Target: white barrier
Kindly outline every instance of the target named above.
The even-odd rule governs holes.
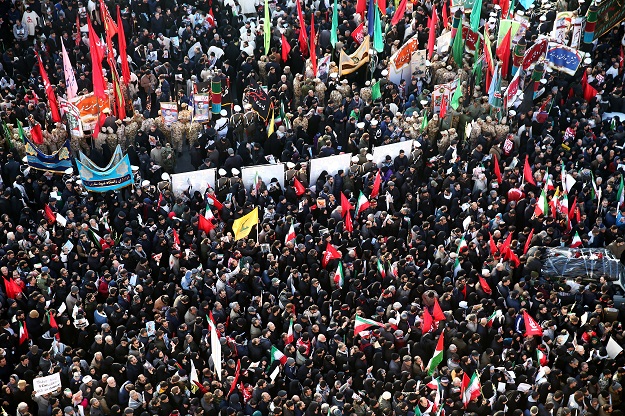
[[[309,165],[310,175],[310,182],[313,186],[324,170],[331,175],[335,175],[340,170],[344,170],[346,173],[349,169],[352,155],[349,153],[315,159],[311,160]]]
[[[246,189],[249,190],[254,183],[254,180],[257,174],[267,186],[269,184],[272,178],[276,178],[284,190],[285,168],[283,163],[279,163],[275,164],[259,165],[247,167],[242,167],[241,174],[242,181]]]
[[[407,141],[390,144],[389,145],[379,146],[374,149],[373,156],[373,162],[377,164],[380,167],[383,162],[384,162],[387,155],[391,156],[391,157],[394,162],[395,157],[399,155],[401,149],[405,151],[406,157],[410,158],[412,150],[413,144],[413,140],[407,140]]]
[[[171,175],[172,188],[175,195],[187,190],[190,185],[192,187],[191,192],[192,193],[197,190],[204,193],[209,185],[214,188],[215,187],[216,169],[212,168],[213,169],[207,169],[181,173]]]

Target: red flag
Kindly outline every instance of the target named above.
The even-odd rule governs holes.
[[[345,195],[341,192],[341,201],[342,215],[344,216],[348,213],[349,213],[352,208],[352,206],[351,204]]]
[[[505,240],[501,245],[499,248],[499,252],[505,257],[507,258],[509,254],[510,250],[510,246],[512,237],[512,233],[509,233]]]
[[[423,311],[422,322],[422,334],[424,334],[432,330],[433,328],[433,322],[432,317],[428,311],[425,307]]]
[[[234,380],[231,385],[231,386],[227,395],[227,397],[230,396],[237,386],[238,381],[240,374],[241,367],[241,363],[239,359],[237,362],[234,378]]]
[[[493,238],[492,233],[489,233],[489,237],[490,251],[491,252],[490,254],[494,256],[498,251],[498,249],[495,243]]]
[[[438,301],[438,298],[435,298],[434,302],[433,311],[433,319],[437,322],[446,320],[446,317],[443,312]]]
[[[501,5],[500,3],[501,10],[501,14],[502,18],[506,19],[509,12],[510,6],[510,0],[502,0]]]
[[[354,228],[353,229],[353,224],[350,212],[348,210],[347,213],[345,215],[345,228],[349,233],[353,232]]]
[[[300,50],[303,56],[308,55],[308,40],[306,32],[306,26],[303,15],[300,2],[299,0],[296,1],[297,6],[298,18],[300,27],[299,38]]]
[[[212,222],[211,220],[206,219],[203,215],[199,215],[198,220],[198,229],[204,231],[208,234],[213,228],[214,230],[215,226]]]
[[[206,195],[207,201],[209,204],[213,206],[219,211],[223,208],[223,204],[219,201],[217,200],[216,196],[212,195],[207,193]]]
[[[298,197],[304,194],[306,190],[302,183],[295,177],[293,179],[293,185],[295,189],[296,193],[296,194]]]
[[[490,295],[492,294],[492,290],[485,279],[480,275],[479,276],[479,282],[482,289],[486,294]]]
[[[356,13],[360,14],[363,19],[364,19],[364,14],[366,10],[367,6],[367,1],[365,0],[357,0],[356,9]]]
[[[80,21],[80,13],[77,13],[76,15],[76,19],[77,35],[75,40],[76,46],[79,46],[81,41]]]
[[[57,122],[61,122],[61,116],[59,111],[58,102],[54,91],[51,85],[47,74],[40,56],[36,53],[39,67],[39,71],[43,81],[46,95],[48,99],[48,103],[50,108],[52,119],[55,123]]]
[[[379,193],[381,185],[381,174],[379,169],[378,171],[373,184],[373,188],[370,195],[370,199],[377,197]]]
[[[436,41],[436,29],[438,22],[438,18],[437,14],[436,7],[433,6],[432,17],[429,21],[428,29],[429,27],[428,42],[427,55],[429,60],[431,60],[433,54],[434,48]]]
[[[99,98],[105,100],[108,98],[105,93],[106,87],[102,70],[102,62],[103,52],[101,42],[99,38],[96,34],[93,28],[89,17],[87,16],[89,31],[89,39],[92,68],[92,78],[94,95]]]
[[[447,1],[445,1],[442,6],[442,10],[443,24],[445,28],[447,28],[449,24],[449,13],[447,7]]]
[[[315,36],[314,16],[314,12],[311,16],[310,43],[310,58],[312,66],[313,72],[313,76],[317,77],[316,76],[317,72],[317,68],[316,47],[315,40],[316,34]]]
[[[105,27],[106,36],[111,38],[119,32],[117,26],[113,20],[107,7],[103,0],[100,0],[100,15]]]
[[[291,50],[291,47],[288,41],[284,35],[283,33],[282,35],[281,50],[281,57],[283,62],[287,62],[288,56]]]
[[[496,155],[494,155],[494,172],[497,179],[498,184],[501,184],[502,182],[502,177],[501,173],[498,159]]]
[[[441,98],[441,102],[439,114],[439,118],[442,120],[445,118],[447,110],[447,99],[446,94],[443,94]]]
[[[328,243],[327,242],[326,250],[323,255],[322,260],[322,267],[326,267],[330,260],[336,259],[340,259],[342,257],[341,255],[332,244]]]
[[[41,126],[40,124],[36,122],[35,124],[31,126],[31,138],[34,143],[39,144],[43,144],[44,142]]]
[[[118,43],[119,45],[118,50],[120,58],[121,63],[122,75],[123,83],[128,87],[130,80],[130,71],[127,54],[126,39],[125,37],[123,24],[121,16],[119,4],[117,7],[117,17],[118,39]]]
[[[510,65],[511,47],[511,26],[499,45],[496,51],[496,55],[502,60],[502,70],[501,74],[504,79],[507,77]]]
[[[13,279],[9,278],[10,279],[4,278],[5,290],[6,294],[9,299],[16,299],[17,294],[22,292],[22,290]]]
[[[520,266],[521,263],[519,258],[516,253],[512,250],[509,250],[508,256],[508,260],[512,262],[513,263],[515,268]]]
[[[569,219],[573,217],[574,213],[576,215],[576,219],[578,223],[580,220],[579,210],[578,212],[577,207],[576,197],[575,197],[572,204],[570,209],[569,210],[568,215]]]
[[[525,243],[524,248],[523,254],[525,255],[527,252],[530,246],[534,233],[534,229],[531,229],[530,234],[529,234]]]
[[[55,338],[58,340],[60,340],[60,334],[58,331],[58,324],[57,324],[54,316],[48,311],[47,314],[50,327],[53,328],[57,329],[57,333],[55,334]]]
[[[55,214],[49,206],[50,205],[46,204],[44,206],[44,212],[46,219],[47,220],[49,224],[54,224],[56,220],[56,216]]]
[[[530,166],[527,154],[526,157],[523,172],[524,177],[525,181],[531,184],[532,185],[537,186],[533,177],[533,173]]]
[[[180,247],[180,241],[178,233],[175,229],[172,229],[172,233],[174,245],[178,247],[176,248],[179,249]]]
[[[528,313],[527,311],[523,311],[523,315],[525,327],[525,336],[542,336],[543,334],[542,328],[538,324]]]
[[[361,44],[364,39],[365,34],[364,29],[364,23],[360,23],[360,25],[353,31],[351,35],[355,42],[359,45]]]
[[[106,114],[102,112],[100,112],[99,116],[93,131],[93,136],[95,137],[101,130],[104,123],[106,119]]]
[[[583,88],[583,95],[585,100],[589,102],[598,94],[598,92],[588,81],[587,71],[584,71],[582,79],[581,84]]]
[[[375,0],[375,2],[379,9],[382,15],[385,15],[387,6],[386,4],[386,0]]]
[[[406,7],[406,0],[401,0],[395,12],[391,21],[392,26],[393,25],[397,25],[401,19],[403,19],[405,13]]]

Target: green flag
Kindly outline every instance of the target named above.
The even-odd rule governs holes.
[[[24,143],[25,143],[26,139],[26,135],[22,124],[18,118],[17,122],[18,126],[18,131],[20,140]]]
[[[335,46],[338,41],[338,15],[337,0],[334,0],[333,6],[332,17],[331,37],[330,41],[332,46],[335,47]]]
[[[470,17],[470,26],[472,31],[476,33],[478,32],[481,15],[482,4],[482,0],[476,0],[473,6]]]
[[[482,76],[483,60],[480,54],[480,49],[481,43],[478,38],[478,42],[476,44],[476,50],[474,56],[474,63],[472,72],[475,77],[475,85],[481,85]]]
[[[421,132],[425,131],[426,127],[427,129],[428,121],[427,114],[427,110],[424,109],[423,116],[423,118],[421,126]]]
[[[265,0],[265,4],[264,25],[264,44],[265,54],[267,55],[269,54],[271,34],[271,27],[268,0]]]
[[[380,81],[377,81],[371,88],[371,97],[372,101],[374,101],[380,98],[381,98]]]
[[[460,80],[458,80],[456,88],[452,97],[451,104],[450,102],[451,107],[455,110],[460,106],[460,100],[462,96],[462,88]]]
[[[384,46],[382,30],[380,16],[378,7],[374,7],[375,12],[374,27],[373,48],[379,53],[384,52]]]
[[[12,134],[7,125],[3,120],[2,123],[3,134],[8,145],[10,149],[13,149],[12,136]]]
[[[462,29],[458,27],[454,40],[452,48],[452,52],[453,58],[458,67],[461,68],[462,66],[462,60],[464,49],[464,42],[462,34]]]

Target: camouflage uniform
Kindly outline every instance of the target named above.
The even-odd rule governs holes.
[[[191,147],[194,147],[197,142],[199,138],[199,135],[202,130],[202,126],[201,122],[193,121],[189,123],[187,132],[188,142]]]
[[[472,148],[476,147],[478,138],[481,134],[482,130],[482,126],[481,119],[477,119],[477,121],[472,124],[472,128],[471,133],[469,138],[470,140],[470,144],[471,148]]]
[[[299,105],[302,95],[302,91],[303,75],[298,73],[293,81],[293,89],[295,101],[296,105]]]
[[[482,122],[482,131],[483,135],[486,132],[490,133],[491,138],[496,136],[495,135],[495,129],[492,122],[492,118],[489,116],[487,116],[485,121]]]
[[[154,123],[160,131],[162,131],[165,138],[167,142],[172,143],[172,134],[171,129],[170,127],[165,125],[163,117],[160,114],[160,110],[159,112],[159,116],[154,119]]]
[[[121,147],[123,152],[125,152],[127,148],[126,141],[126,127],[121,121],[120,119],[116,122],[118,126],[116,133],[117,135],[117,141],[120,146]]]
[[[433,143],[437,136],[439,131],[440,125],[439,115],[437,114],[436,113],[428,123],[426,129],[428,136],[431,141],[431,143]]]
[[[507,135],[509,132],[509,127],[507,124],[494,122],[495,137],[498,139],[504,139]]]
[[[449,135],[449,131],[445,130],[447,131],[441,131],[441,136],[440,140],[437,141],[437,145],[439,153],[440,155],[444,154],[449,147],[449,146],[451,142]]]
[[[339,91],[335,90],[332,90],[330,93],[330,101],[336,104],[340,104],[342,101],[342,95]]]
[[[176,161],[175,158],[176,158],[175,151],[171,146],[168,142],[162,151],[163,168],[166,172],[171,174],[174,173]]]
[[[306,131],[308,127],[308,119],[302,115],[298,115],[293,121],[293,130],[297,132],[298,127],[302,127],[304,131]]]
[[[314,90],[315,88],[315,94],[319,101],[319,105],[321,106],[325,106],[325,93],[327,89],[326,85],[317,78],[315,80],[316,84]]]
[[[52,129],[52,141],[51,139],[52,144],[51,153],[55,152],[60,149],[64,145],[67,138],[67,131],[63,127],[63,125],[58,125]]]
[[[93,144],[96,149],[101,152],[104,144],[106,143],[107,135],[106,128],[103,128],[102,131],[98,132],[97,133],[93,140]]]
[[[311,82],[307,80],[301,86],[301,98],[304,99],[308,96],[308,93],[311,89],[314,90],[314,88],[311,84]]]
[[[19,135],[17,132],[17,129],[14,129],[13,140],[12,140],[15,151],[19,156],[19,160],[23,159],[24,156],[26,156],[26,151],[24,143],[20,140]],[[11,126],[10,124],[7,126]]]
[[[141,124],[141,130],[147,133],[148,132],[149,132],[152,125],[154,125],[154,119],[150,118],[147,118],[143,120]]]
[[[368,86],[364,86],[366,87],[361,88],[360,93],[361,98],[367,103],[369,103],[371,100],[371,88]]]
[[[184,143],[185,136],[188,135],[189,139],[189,143],[191,144],[191,136],[189,133],[189,129],[191,121],[192,115],[186,103],[181,104],[181,109],[178,114],[178,118],[177,122],[173,123],[171,127],[172,131],[172,142],[174,146],[181,149]]]
[[[139,130],[140,124],[133,118],[125,127],[124,137],[122,141],[122,148],[127,149],[129,146],[134,145],[134,141],[137,134]],[[119,133],[119,128],[118,131]]]
[[[118,135],[113,130],[110,126],[107,129],[106,139],[106,143],[112,153],[113,152],[117,146],[118,142]]]
[[[350,83],[342,83],[336,87],[336,89],[342,96],[342,98],[347,98],[345,97],[351,96],[351,88],[349,84]]]

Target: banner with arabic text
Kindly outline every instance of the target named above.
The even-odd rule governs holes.
[[[546,59],[551,68],[567,74],[571,76],[575,74],[583,58],[583,53],[575,49],[550,41],[546,55]]]
[[[28,139],[27,138],[25,148],[28,166],[35,169],[61,174],[63,174],[67,169],[72,167],[70,143],[69,138],[59,150],[50,155],[46,155],[37,148],[35,144]]]
[[[79,173],[83,185],[87,190],[95,192],[106,192],[112,190],[117,190],[134,183],[134,179],[128,155],[125,155],[119,163],[107,171],[96,171],[85,166],[80,161],[76,161]]]

